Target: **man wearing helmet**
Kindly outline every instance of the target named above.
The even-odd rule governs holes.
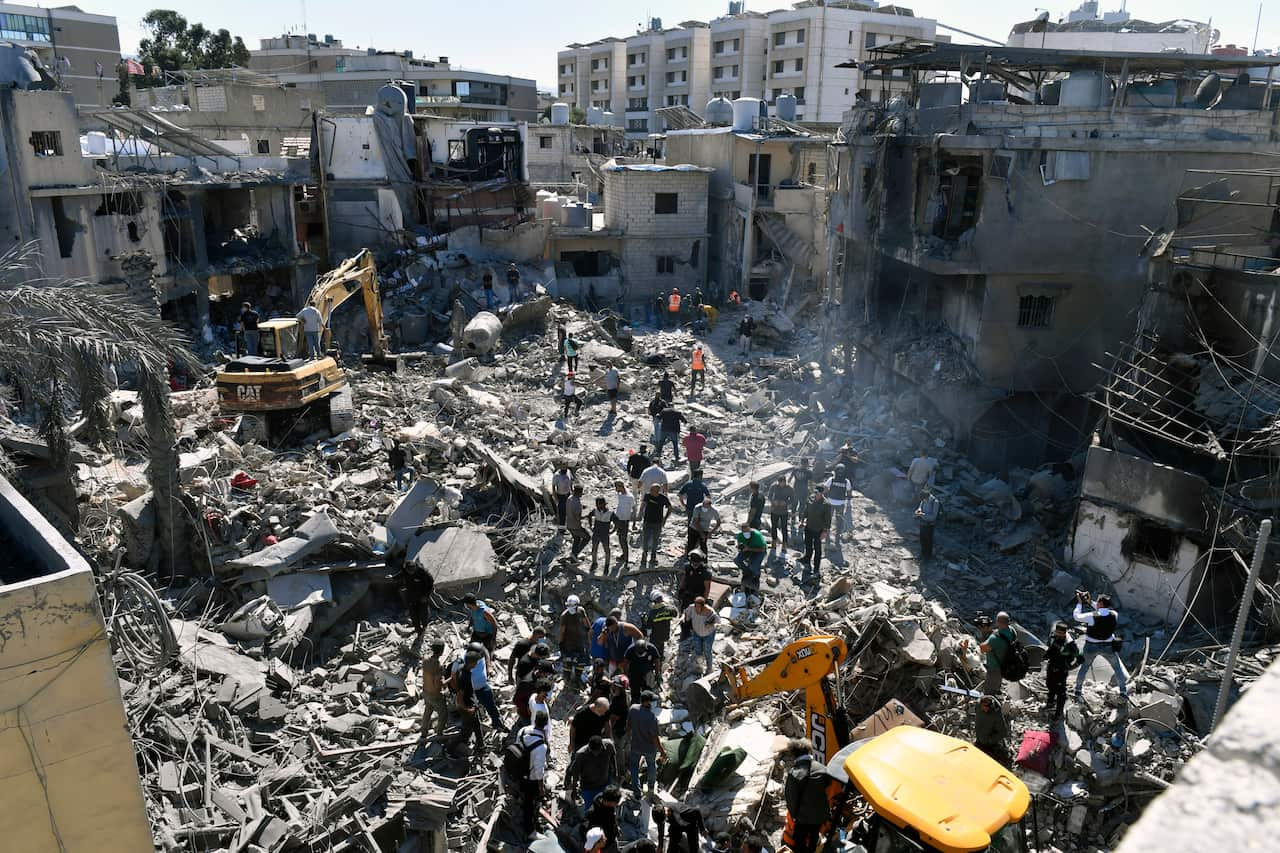
[[[590,628],[590,621],[577,595],[569,595],[566,600],[566,605],[560,616],[558,641],[562,656],[566,662],[584,664],[587,659],[588,640]]]

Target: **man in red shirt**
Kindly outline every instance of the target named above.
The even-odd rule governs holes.
[[[705,436],[695,427],[683,438],[683,444],[689,464],[691,470],[703,468],[704,451],[707,440]]]

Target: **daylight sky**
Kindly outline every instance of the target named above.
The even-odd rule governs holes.
[[[347,46],[410,51],[421,57],[449,56],[455,66],[536,79],[542,89],[554,88],[556,51],[572,41],[588,41],[608,35],[623,37],[634,33],[642,21],[659,16],[668,27],[690,19],[708,20],[727,11],[727,0],[646,0],[642,3],[578,0],[474,0],[470,2],[379,0],[357,4],[327,0],[264,2],[260,0],[221,0],[215,3],[171,0],[160,8],[171,8],[211,29],[226,28],[243,37],[250,48],[257,49],[259,39],[288,31],[335,35]],[[1128,9],[1135,18],[1160,21],[1183,17],[1212,23],[1222,33],[1221,42],[1251,46],[1260,4],[1253,0],[1129,0]],[[981,0],[970,4],[953,0],[900,0],[899,4],[948,25],[1003,41],[1014,23],[1036,17],[1036,0]],[[84,10],[117,16],[124,53],[133,53],[142,34],[141,18],[163,0],[114,0],[110,3],[78,0]],[[1258,47],[1280,49],[1280,0],[1264,3]],[[747,8],[761,12],[788,7],[789,3],[747,0]],[[1056,20],[1080,0],[1061,4],[1040,0]],[[1102,10],[1118,8],[1121,0],[1101,0]],[[966,37],[951,33],[958,42]]]

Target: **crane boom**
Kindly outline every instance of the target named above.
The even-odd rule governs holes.
[[[381,302],[375,262],[372,253],[367,249],[362,249],[359,253],[345,260],[337,267],[318,279],[307,300],[307,305],[315,307],[320,313],[323,325],[323,346],[325,351],[329,350],[331,339],[330,317],[338,307],[357,292],[362,294],[369,325],[370,341],[373,359],[384,360],[389,349],[389,342],[384,327]]]

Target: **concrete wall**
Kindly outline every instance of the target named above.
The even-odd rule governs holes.
[[[132,103],[137,109],[176,103],[187,105],[189,110],[164,110],[161,114],[164,119],[211,139],[244,141],[246,153],[259,154],[258,141],[265,141],[268,155],[281,155],[284,139],[311,139],[313,111],[325,108],[324,94],[319,90],[245,85],[226,82],[209,85],[173,86],[133,91]]]
[[[1260,851],[1276,849],[1276,828],[1280,823],[1280,740],[1275,723],[1276,708],[1280,708],[1280,663],[1273,663],[1231,708],[1203,750],[1183,768],[1173,786],[1151,803],[1117,848],[1117,853],[1201,853],[1208,845],[1223,851]]]
[[[94,182],[93,161],[79,155],[79,125],[72,93],[38,91],[4,90],[0,93],[0,102],[5,120],[4,132],[8,141],[10,154],[15,155],[11,165],[16,167],[20,180],[27,186],[73,186]],[[57,132],[61,146],[61,155],[38,155],[31,143],[32,132]]]
[[[40,576],[0,587],[0,669],[7,675],[0,683],[0,778],[4,783],[4,796],[0,798],[0,823],[5,833],[4,849],[19,851],[131,853],[152,849],[152,841],[122,700],[90,567],[10,485],[0,478],[0,524],[40,566]]]
[[[18,13],[51,17],[52,52],[69,60],[70,68],[57,68],[62,83],[68,87],[77,105],[109,106],[112,98],[118,91],[116,68],[121,56],[119,35],[116,18],[110,16],[86,13],[70,6],[48,9],[13,7],[5,3],[3,11],[23,9]],[[103,79],[98,79],[95,62],[103,66]]]

